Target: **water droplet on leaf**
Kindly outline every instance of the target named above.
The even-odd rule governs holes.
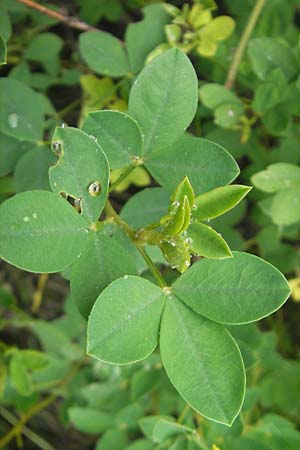
[[[19,117],[17,113],[13,112],[8,115],[8,123],[11,128],[16,128],[18,126],[19,122]]]

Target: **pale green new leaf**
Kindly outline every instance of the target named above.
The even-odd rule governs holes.
[[[101,232],[94,232],[91,237],[91,241],[88,247],[79,258],[72,266],[70,282],[72,296],[78,309],[83,316],[87,318],[95,301],[103,289],[109,285],[114,280],[126,274],[136,274],[137,270],[133,257],[118,241],[115,237],[109,237]]]
[[[160,346],[162,361],[168,376],[182,397],[200,414],[214,421],[229,425],[234,421],[240,410],[243,401],[245,388],[245,374],[242,359],[237,345],[229,333],[223,326],[208,320],[198,315],[173,296],[172,299],[168,299],[163,314],[160,335]]]
[[[165,147],[173,142],[180,137],[192,121],[196,111],[198,94],[197,93],[197,79],[195,71],[189,59],[184,53],[177,49],[171,49],[156,58],[144,68],[137,78],[131,90],[129,100],[129,113],[137,120],[140,125],[144,135],[144,153],[147,154],[151,153],[155,150]]]
[[[89,317],[87,333],[88,337],[88,353],[97,359],[114,364],[129,364],[144,359],[152,353],[157,346],[160,320],[164,304],[164,295],[161,289],[143,278],[132,276],[126,276],[112,282],[100,295],[96,301]]]
[[[193,217],[200,221],[211,219],[215,218],[225,213],[235,207],[247,194],[251,189],[251,187],[239,185],[231,185],[229,186],[223,186],[204,193],[199,195],[195,200],[195,206],[192,212]]]
[[[179,183],[186,176],[189,180],[194,190],[196,195],[201,194],[217,187],[222,186],[231,182],[239,175],[239,169],[237,163],[229,153],[221,146],[211,141],[186,134],[172,145],[166,148],[157,151],[149,157],[145,164],[147,168],[155,179],[167,190],[173,192]]]
[[[90,68],[91,68],[97,73],[111,76],[112,77],[121,77],[127,75],[130,70],[128,58],[123,46],[121,42],[111,34],[100,31],[88,31],[80,34],[79,43],[80,51],[83,58]]]
[[[212,228],[202,223],[194,221],[189,227],[187,233],[188,238],[191,242],[191,249],[194,254],[208,258],[217,259],[222,259],[232,257],[232,254],[228,245],[221,235]]]
[[[256,256],[247,253],[233,252],[233,257],[221,261],[204,259],[195,264],[173,284],[173,292],[184,302],[195,311],[213,321],[226,324],[241,324],[258,320],[272,313],[281,307],[288,297],[290,292],[289,286],[285,278],[275,267]]]
[[[96,138],[97,141],[101,146],[108,159],[111,169],[121,168],[132,163],[133,161],[132,157],[135,156],[140,157],[142,153],[143,140],[140,128],[135,120],[126,114],[118,111],[103,110],[95,112],[89,114],[82,126],[82,130]]]
[[[28,271],[44,273],[61,271],[75,260],[85,247],[89,239],[89,231],[87,222],[64,199],[53,193],[45,191],[27,191],[13,197],[1,204],[0,209],[0,256],[9,263]]]
[[[287,189],[298,186],[300,190],[300,167],[293,164],[283,162],[274,164],[268,166],[266,170],[258,172],[252,176],[251,180],[256,187],[261,190],[270,193],[281,191]]]
[[[97,220],[101,213],[106,201],[108,193],[109,173],[109,168],[107,159],[102,149],[96,141],[84,132],[75,128],[68,127],[66,128],[57,128],[53,138],[53,147],[59,146],[60,157],[56,165],[50,168],[49,173],[50,183],[53,191],[59,193],[65,193],[71,196],[80,203],[82,215],[93,221]]]
[[[3,133],[21,140],[37,141],[42,139],[44,121],[43,119],[44,109],[41,98],[38,94],[25,84],[11,78],[0,78],[0,131]]]

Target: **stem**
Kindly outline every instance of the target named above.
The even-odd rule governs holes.
[[[23,433],[25,424],[35,415],[42,410],[46,408],[58,398],[59,393],[55,394],[52,394],[48,396],[28,409],[28,411],[22,415],[20,419],[16,422],[11,430],[5,435],[0,439],[0,449],[4,448],[13,438],[18,436],[21,433]],[[82,363],[79,361],[78,363],[72,366],[70,370],[62,380],[58,383],[57,387],[62,387],[68,384],[80,368]]]
[[[23,4],[41,13],[57,20],[64,23],[68,26],[82,31],[86,31],[97,30],[95,27],[91,26],[75,17],[69,16],[66,14],[61,13],[48,8],[38,3],[31,0],[17,0],[18,2]]]
[[[167,287],[167,284],[161,274],[152,260],[144,248],[145,247],[137,246],[136,248],[140,253],[148,266],[150,271],[160,287],[162,288]]]
[[[117,186],[119,186],[127,177],[136,167],[134,164],[130,165],[124,170],[116,181],[112,183],[109,189],[109,192],[111,192],[115,190]]]
[[[124,221],[120,217],[113,207],[109,200],[106,201],[105,211],[107,215],[112,217],[116,223],[120,225],[120,226],[126,233],[134,243],[137,249],[145,261],[148,267],[159,286],[163,288],[167,286],[167,284],[161,274],[152,260],[144,248],[143,246],[137,245],[134,239],[136,232]]]
[[[33,295],[32,307],[31,308],[33,313],[37,313],[39,310],[41,305],[42,299],[46,285],[49,275],[47,274],[41,274],[39,277],[38,281],[37,288]]]
[[[226,89],[231,89],[234,85],[240,63],[247,45],[250,37],[254,29],[260,14],[267,0],[257,0],[255,5],[250,16],[245,29],[243,33],[238,46],[236,50],[230,67],[228,73],[225,85]]]
[[[50,395],[38,403],[28,410],[13,427],[1,440],[0,438],[0,449],[4,448],[12,439],[20,433],[23,432],[23,428],[25,424],[29,419],[43,409],[44,409],[48,406],[55,400],[57,396],[53,394]]]
[[[56,449],[52,446],[44,439],[36,433],[28,428],[29,427],[24,426],[22,432],[24,436],[25,436],[40,448],[43,450],[54,450]],[[0,407],[0,415],[8,422],[13,426],[17,424],[18,423],[18,419],[9,412],[9,411],[2,407]]]
[[[186,405],[179,416],[177,420],[177,423],[181,424],[184,420],[186,417],[188,413],[191,409],[191,406],[188,404],[186,404]]]

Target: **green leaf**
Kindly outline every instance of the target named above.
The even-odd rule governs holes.
[[[223,186],[212,190],[198,196],[195,200],[195,206],[192,212],[193,217],[200,221],[216,218],[235,207],[247,194],[252,188],[247,186],[237,185],[232,185],[230,186]]]
[[[6,64],[7,51],[6,44],[1,34],[0,35],[0,65]]]
[[[100,439],[97,443],[95,450],[117,450],[124,449],[128,443],[128,440],[126,431],[117,429],[111,429],[102,435]]]
[[[269,214],[274,222],[279,225],[287,225],[295,223],[300,220],[300,190],[299,186],[288,189],[286,189],[278,193],[271,199],[266,199],[267,201],[271,200]]]
[[[153,444],[149,441],[145,439],[136,439],[132,444],[125,448],[127,449],[124,450],[154,450],[154,448]]]
[[[292,188],[297,186],[300,187],[300,167],[292,164],[282,162],[274,164],[268,166],[266,170],[258,172],[252,176],[251,180],[254,185],[259,189],[266,192],[271,193],[280,191]]]
[[[89,239],[89,230],[86,222],[66,201],[55,194],[45,191],[27,191],[13,197],[1,204],[0,209],[0,255],[3,259],[20,268],[34,272],[57,272],[62,270],[73,262],[86,246]]]
[[[224,104],[218,107],[215,111],[215,123],[220,126],[226,128],[232,127],[233,126],[238,123],[239,119],[243,115],[244,111],[244,106],[241,104],[232,103],[230,104]]]
[[[120,41],[112,35],[108,33],[100,31],[89,31],[80,34],[79,41],[79,47],[83,58],[90,68],[94,70],[97,73],[107,75],[111,77],[121,77],[127,75],[130,70],[127,55]]]
[[[24,84],[16,80],[9,78],[0,78],[0,131],[5,134],[21,140],[38,141],[42,139],[44,121],[43,120],[44,108],[40,96],[30,88]]]
[[[299,64],[295,55],[291,49],[286,43],[270,37],[263,37],[259,38],[253,39],[248,43],[248,53],[254,70],[259,78],[263,80],[276,68],[280,68],[287,80],[293,79],[297,74],[299,70]]]
[[[22,359],[17,352],[10,360],[9,371],[11,381],[15,388],[16,388],[17,392],[24,396],[30,395],[33,391],[33,384],[30,375],[26,369],[23,363]]]
[[[92,238],[87,249],[81,254],[79,258],[72,266],[70,284],[73,299],[78,309],[83,316],[87,318],[95,301],[104,288],[108,286],[112,281],[126,274],[136,274],[137,272],[134,259],[130,253],[118,242],[116,238],[105,236],[101,231],[92,233]]]
[[[200,414],[214,421],[231,425],[240,411],[244,396],[245,386],[245,374],[243,364],[239,350],[235,342],[229,333],[223,326],[208,320],[198,315],[174,297],[167,300],[162,319],[160,335],[160,345],[162,361],[170,380],[183,398]]]
[[[194,204],[194,193],[193,188],[188,178],[189,177],[184,177],[184,178],[180,184],[179,182],[179,184],[172,195],[171,200],[172,203],[181,202],[183,201],[185,196],[187,196],[188,202],[191,210]]]
[[[204,105],[209,108],[214,110],[220,106],[224,104],[234,104],[241,105],[240,99],[231,91],[227,89],[223,86],[216,83],[207,83],[202,86],[199,91],[200,98]]]
[[[149,416],[140,420],[140,425],[145,435],[155,443],[161,443],[173,436],[194,432],[194,429],[180,424],[175,422],[171,416],[170,418],[162,416]]]
[[[145,164],[147,168],[155,179],[167,190],[173,192],[182,179],[187,176],[194,190],[196,195],[201,194],[215,188],[232,182],[239,175],[239,169],[237,164],[230,154],[223,148],[219,145],[206,139],[198,138],[186,134],[172,145],[166,148],[160,150],[151,155]]]
[[[42,352],[30,349],[26,349],[18,351],[18,356],[22,362],[25,368],[31,370],[36,370],[40,369],[44,367],[48,364],[49,360],[48,356]]]
[[[119,429],[123,429],[134,430],[138,428],[138,422],[141,418],[143,415],[144,411],[140,404],[136,403],[132,403],[134,404],[129,404],[123,408],[119,411],[117,413],[115,417],[115,424]]]
[[[157,385],[159,378],[160,373],[158,369],[154,368],[146,369],[148,368],[143,368],[134,373],[131,379],[130,391],[132,400],[134,401],[146,394],[150,391]]]
[[[1,34],[4,41],[7,42],[9,39],[11,35],[12,27],[11,21],[6,7],[4,6],[6,5],[1,4],[0,7],[0,34]]]
[[[121,168],[132,163],[135,157],[139,157],[142,156],[143,139],[140,128],[135,120],[126,114],[116,111],[103,110],[95,112],[89,114],[82,126],[82,130],[88,134],[94,136],[102,148],[108,159],[111,169]]]
[[[233,258],[229,258],[222,261],[203,259],[195,264],[173,284],[173,290],[176,295],[196,312],[216,322],[227,324],[240,324],[255,321],[267,316],[281,307],[288,297],[290,292],[289,286],[283,275],[274,267],[256,256],[247,253],[233,252]]]
[[[144,68],[137,78],[131,90],[129,100],[129,113],[138,121],[144,134],[144,153],[148,154],[173,142],[182,134],[192,121],[196,111],[198,94],[197,93],[197,78],[193,67],[190,61],[184,53],[177,49],[171,49],[156,58]]]
[[[32,39],[27,47],[24,55],[26,59],[33,61],[39,62],[45,69],[48,73],[54,77],[57,76],[60,68],[59,58],[59,54],[63,46],[63,42],[61,38],[57,35],[53,33],[45,32],[37,35]]]
[[[264,112],[272,108],[276,105],[281,102],[281,93],[274,83],[269,82],[263,83],[259,85],[255,92],[254,99],[252,105],[255,111],[260,112]]]
[[[175,206],[173,203],[170,209],[170,214],[167,216],[168,220],[163,229],[163,233],[166,235],[174,235],[179,234],[185,231],[189,225],[190,221],[191,208],[189,202],[187,195],[185,195],[181,202],[175,200]]]
[[[110,428],[114,425],[114,417],[106,412],[90,408],[84,407],[71,407],[68,411],[70,421],[80,432],[92,435],[102,433]]]
[[[49,172],[50,183],[53,191],[59,193],[65,193],[71,196],[80,203],[82,215],[93,221],[97,220],[101,213],[105,204],[108,194],[109,172],[109,167],[106,157],[101,148],[96,141],[85,133],[78,129],[69,127],[67,128],[57,128],[53,138],[53,149],[58,148],[59,155],[59,159],[56,165],[51,168]]]
[[[55,157],[49,149],[45,147],[36,147],[29,151],[18,160],[14,174],[14,184],[17,193],[29,190],[50,190],[49,177],[48,173],[49,167],[55,163]]]
[[[162,5],[156,4],[146,6],[143,10],[144,18],[140,22],[130,23],[126,29],[125,40],[132,73],[138,73],[143,68],[147,55],[158,45],[165,40],[164,25],[168,23],[169,17]]]
[[[1,133],[0,134],[0,177],[13,171],[17,162],[28,150],[36,146],[29,142],[24,141],[22,142],[14,138]]]
[[[171,268],[177,269],[181,273],[185,272],[191,264],[190,245],[188,241],[180,235],[170,237],[165,240],[160,244],[160,247],[164,255],[164,256],[171,266]]]
[[[232,254],[228,245],[221,235],[209,226],[199,222],[194,221],[196,222],[192,222],[188,229],[187,234],[188,238],[191,242],[191,248],[193,253],[197,255],[203,256],[207,258],[218,259],[222,259],[232,257]]]
[[[164,294],[157,286],[141,278],[132,276],[126,276],[111,283],[97,299],[90,314],[88,324],[88,353],[99,360],[115,364],[129,364],[144,359],[152,353],[157,345],[160,319],[164,304]]]
[[[159,222],[160,218],[167,213],[169,205],[170,196],[168,192],[161,188],[147,188],[131,196],[124,206],[121,212],[121,218],[134,228],[142,228],[149,224]]]

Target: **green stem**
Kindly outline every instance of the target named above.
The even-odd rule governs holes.
[[[191,409],[191,406],[188,404],[186,404],[186,405],[179,416],[177,420],[177,423],[181,424],[184,420],[186,417],[188,413]]]
[[[24,426],[22,432],[24,436],[25,436],[35,444],[35,445],[43,450],[55,450],[55,448],[49,444],[49,443],[36,433],[29,429],[28,427]],[[14,416],[6,409],[2,407],[0,407],[0,415],[9,423],[13,426],[14,426],[18,423],[18,419]]]
[[[237,74],[240,63],[247,45],[250,37],[254,29],[261,12],[267,0],[257,0],[255,5],[250,16],[235,53],[230,67],[228,73],[225,85],[226,89],[230,89],[233,87]]]
[[[152,274],[154,278],[157,282],[160,287],[168,287],[166,282],[159,271],[154,263],[144,248],[135,242],[135,237],[136,233],[134,229],[133,229],[123,220],[121,218],[115,210],[108,199],[105,206],[105,211],[108,216],[112,217],[115,222],[121,227],[130,238],[143,258]]]
[[[4,449],[12,439],[17,437],[20,433],[23,433],[24,427],[25,425],[31,418],[42,410],[46,408],[58,398],[59,393],[55,394],[51,394],[39,402],[30,407],[20,418],[13,426],[9,432],[0,439],[0,449]],[[79,362],[72,366],[70,370],[64,378],[58,383],[57,387],[60,388],[68,384],[83,364]]]
[[[109,189],[109,192],[111,192],[115,190],[128,176],[136,167],[134,164],[130,165],[124,170],[116,181],[112,183]]]
[[[167,287],[167,284],[161,274],[152,260],[144,248],[145,247],[137,246],[137,249],[140,253],[148,266],[150,271],[160,287],[162,288]]]

